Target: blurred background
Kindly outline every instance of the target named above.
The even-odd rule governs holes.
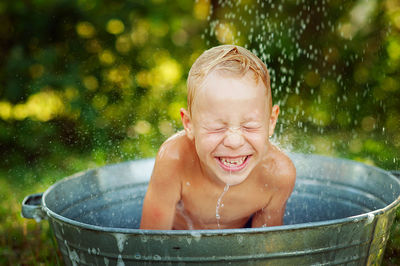
[[[156,0],[31,0],[17,1],[5,0],[0,3],[0,264],[8,265],[25,264],[58,264],[59,256],[48,225],[20,218],[20,204],[25,195],[44,191],[57,180],[79,171],[123,161],[155,156],[160,143],[181,128],[179,109],[186,106],[186,77],[192,63],[206,49],[219,44],[238,44],[254,52],[266,63],[270,71],[274,103],[280,104],[281,112],[273,141],[285,151],[292,152],[314,153],[356,160],[388,170],[400,170],[400,0],[320,0],[265,0],[176,1]],[[398,265],[400,261],[400,223],[397,217],[386,251],[384,261],[385,265]]]

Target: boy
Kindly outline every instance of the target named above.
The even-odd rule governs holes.
[[[177,133],[162,144],[157,155],[152,175],[144,201],[140,229],[168,230],[173,229],[181,230],[188,229],[220,229],[250,227],[260,227],[282,225],[286,202],[294,187],[296,172],[294,165],[289,158],[268,141],[273,134],[280,108],[272,104],[269,75],[265,64],[256,56],[244,48],[232,45],[221,45],[205,51],[196,61],[190,70],[187,82],[188,86],[188,110],[181,109],[181,115],[184,131]]]

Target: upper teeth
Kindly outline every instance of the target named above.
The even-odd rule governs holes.
[[[238,158],[235,159],[221,158],[220,159],[221,161],[224,165],[229,166],[241,165],[244,161],[246,158],[246,156]]]

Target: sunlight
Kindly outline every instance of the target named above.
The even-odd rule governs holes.
[[[3,120],[7,120],[11,117],[12,113],[12,106],[9,102],[5,101],[1,101],[0,104],[0,118]]]
[[[86,21],[82,22],[79,22],[76,26],[76,31],[80,37],[85,38],[90,38],[94,36],[96,31],[93,25],[90,23]]]
[[[117,35],[121,33],[125,30],[125,27],[122,21],[118,19],[112,19],[108,21],[106,27],[107,32],[108,32],[114,35]]]
[[[63,114],[65,110],[65,107],[61,96],[57,93],[53,91],[49,90],[45,90],[38,93],[31,95],[25,103],[20,103],[13,106],[4,102],[0,103],[0,116],[4,119],[10,119],[11,117],[17,120],[23,120],[29,117],[34,120],[45,122],[50,120],[61,114]]]
[[[208,0],[199,0],[195,3],[193,11],[194,15],[197,19],[204,20],[209,16],[210,10],[210,1]]]

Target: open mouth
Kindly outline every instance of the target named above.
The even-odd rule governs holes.
[[[224,170],[229,171],[239,171],[243,169],[247,164],[248,161],[250,157],[248,154],[248,156],[234,157],[216,157],[217,160],[219,164]]]

